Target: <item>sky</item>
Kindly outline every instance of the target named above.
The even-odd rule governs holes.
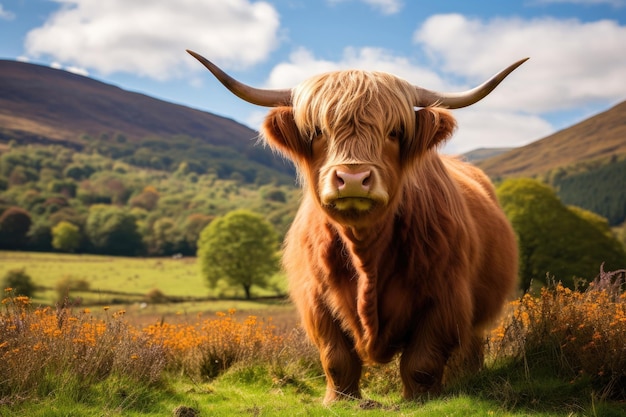
[[[509,76],[490,96],[470,107],[453,111],[459,125],[455,136],[442,148],[445,153],[463,153],[476,148],[522,146],[572,125],[626,100],[626,0],[504,0],[500,1],[434,0],[125,0],[0,0],[0,58],[33,63],[74,72],[121,88],[231,118],[257,130],[268,109],[244,102],[230,93],[184,49],[194,49],[244,83],[263,88],[289,88],[320,72],[352,68],[390,72],[422,87],[442,91],[459,91],[474,87],[514,61],[529,56],[529,60]]]

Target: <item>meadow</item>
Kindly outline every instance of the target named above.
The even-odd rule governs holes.
[[[0,312],[0,416],[227,416],[236,415],[259,416],[384,416],[626,416],[626,301],[624,272],[603,272],[585,292],[575,292],[555,282],[535,296],[525,295],[511,302],[502,319],[488,336],[486,365],[480,373],[454,380],[440,397],[410,403],[401,399],[397,363],[366,368],[363,373],[363,400],[348,401],[330,406],[321,405],[325,382],[315,349],[306,340],[297,325],[293,308],[285,300],[257,301],[199,299],[209,294],[192,259],[140,259],[6,252],[0,253],[0,276],[6,269],[25,268],[39,286],[52,287],[56,281],[72,276],[82,276],[106,295],[105,291],[133,292],[138,300],[123,304],[59,305],[45,302],[49,296],[29,298],[4,290]],[[141,308],[140,296],[157,287],[166,295],[195,296],[193,301],[169,303]]]
[[[199,312],[227,310],[233,308],[242,313],[249,311],[268,310],[267,314],[280,315],[287,307],[282,300],[286,290],[283,276],[279,275],[270,289],[256,289],[254,294],[258,299],[253,302],[244,300],[242,288],[218,288],[214,290],[208,288],[194,257],[170,257],[150,258],[105,256],[101,255],[0,251],[0,278],[10,270],[24,269],[38,288],[32,301],[36,305],[53,305],[60,300],[59,287],[85,282],[87,288],[69,289],[69,298],[83,305],[120,305],[136,320],[148,321],[155,317],[182,320]],[[150,295],[156,291],[164,296],[152,301]],[[263,301],[259,297],[270,298]]]

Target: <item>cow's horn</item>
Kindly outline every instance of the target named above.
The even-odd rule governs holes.
[[[477,102],[485,97],[499,85],[502,80],[529,58],[525,58],[518,61],[501,71],[490,79],[477,87],[467,91],[458,93],[449,93],[432,91],[419,87],[415,87],[418,93],[419,101],[415,107],[438,106],[453,109],[469,106]]]
[[[242,99],[250,103],[267,107],[275,107],[283,105],[289,105],[291,101],[291,89],[285,89],[276,90],[268,89],[260,89],[249,86],[238,81],[227,74],[214,64],[202,56],[190,50],[186,51],[199,61],[227,88],[233,93]]]

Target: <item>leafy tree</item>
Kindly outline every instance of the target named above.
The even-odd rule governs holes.
[[[72,198],[76,197],[76,190],[78,187],[74,181],[66,180],[55,180],[48,183],[48,188],[51,192],[60,194],[68,198]]]
[[[604,220],[582,209],[570,209],[562,204],[551,187],[531,179],[510,179],[503,182],[497,189],[498,196],[503,207],[517,234],[520,254],[520,277],[522,289],[528,290],[533,280],[545,283],[546,273],[552,275],[569,287],[574,288],[576,278],[591,278],[598,274],[600,265],[606,263],[605,270],[612,270],[622,268],[626,265],[626,254],[621,244],[607,231]]]
[[[192,253],[196,253],[197,249],[197,245],[200,235],[202,231],[215,217],[198,213],[193,213],[188,216],[183,225],[183,230],[185,242],[188,247],[192,249]]]
[[[0,247],[4,248],[15,249],[22,247],[25,243],[27,234],[32,222],[29,212],[19,207],[8,207],[0,216]]]
[[[15,269],[7,271],[7,272],[3,278],[2,284],[4,289],[11,288],[14,294],[19,296],[23,296],[32,297],[34,293],[36,288],[30,276],[26,273],[24,269]]]
[[[66,252],[72,252],[79,248],[81,240],[81,236],[79,227],[67,221],[62,221],[52,228],[52,246],[56,249]]]
[[[144,209],[150,211],[156,208],[160,196],[157,190],[152,186],[146,186],[142,192],[138,195],[131,199],[130,204],[133,207],[139,207]]]
[[[51,241],[52,241],[51,228],[50,222],[43,217],[35,217],[31,225],[27,235],[27,249],[37,251],[48,251],[52,250]]]
[[[97,252],[115,255],[134,255],[141,251],[143,247],[141,236],[138,231],[135,219],[127,210],[113,206],[96,205],[91,207],[89,213],[86,224],[86,233]]]
[[[11,172],[8,178],[9,184],[14,185],[18,185],[25,184],[29,182],[37,181],[38,175],[36,171],[32,168],[19,165],[18,164]]]
[[[152,225],[151,231],[145,239],[147,243],[149,253],[155,255],[171,255],[180,252],[184,245],[183,242],[184,240],[181,233],[177,228],[175,221],[171,218],[167,217],[163,217],[156,220]]]
[[[64,174],[66,177],[71,178],[78,181],[89,178],[96,170],[91,165],[75,164],[71,164],[65,168]]]
[[[251,298],[250,289],[254,285],[264,289],[268,284],[269,278],[278,271],[277,249],[278,243],[278,238],[273,226],[259,215],[242,209],[233,211],[212,221],[201,233],[198,243],[198,259],[203,273],[212,289],[216,286],[219,281],[224,281],[231,286],[242,286],[247,300]]]

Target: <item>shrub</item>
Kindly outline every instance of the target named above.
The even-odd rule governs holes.
[[[574,291],[558,283],[543,289],[539,298],[526,294],[519,300],[512,303],[512,314],[508,315],[500,326],[493,331],[490,343],[490,349],[496,359],[511,359],[551,368],[555,374],[574,382],[583,378],[589,379],[602,398],[626,399],[626,294],[624,290],[626,279],[626,269],[606,274],[601,268],[600,274],[585,292]]]
[[[36,289],[36,288],[31,278],[25,271],[25,269],[14,269],[8,271],[5,275],[3,279],[3,288],[10,288],[15,295],[21,296],[32,297]]]
[[[155,288],[151,290],[145,295],[145,299],[147,303],[157,304],[164,303],[168,302],[168,298],[162,291],[157,288]]]
[[[158,383],[167,364],[167,357],[163,346],[152,342],[148,336],[124,321],[124,310],[108,315],[105,320],[95,318],[87,308],[76,312],[67,308],[33,308],[28,297],[15,296],[10,291],[2,301],[4,309],[0,312],[0,388],[0,403],[7,404],[74,390],[69,395],[80,395],[100,381],[117,377],[127,380],[150,384]]]
[[[85,279],[77,279],[69,275],[65,275],[59,280],[57,282],[55,286],[55,290],[57,294],[57,301],[60,303],[64,303],[70,301],[70,292],[75,291],[89,291],[90,287],[90,283]]]

